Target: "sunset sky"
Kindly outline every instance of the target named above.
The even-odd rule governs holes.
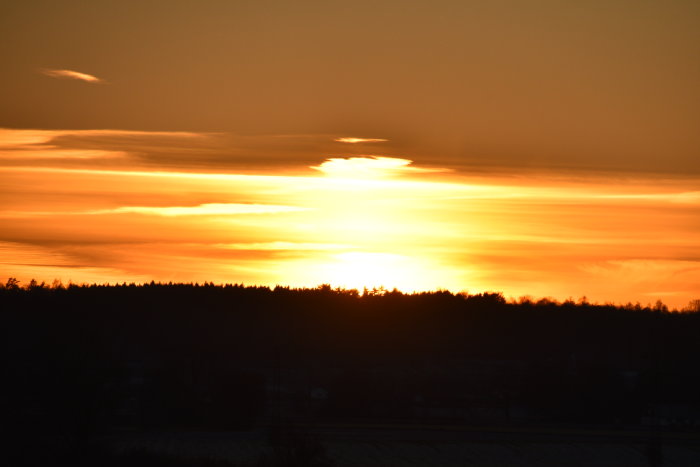
[[[678,309],[700,295],[700,2],[693,0],[645,1],[410,1],[66,1],[27,1],[0,4],[0,279],[88,282],[205,281],[291,286],[394,287],[404,290],[500,291],[506,295],[652,303],[659,299]]]

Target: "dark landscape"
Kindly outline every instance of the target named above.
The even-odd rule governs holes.
[[[683,311],[670,311],[663,305],[596,305],[583,300],[559,303],[548,299],[507,302],[500,293],[458,294],[443,291],[409,294],[388,290],[300,289],[201,284],[44,285],[33,282],[23,287],[11,278],[0,291],[2,366],[3,457],[6,465],[155,465],[159,466],[220,465],[696,465],[700,456],[700,377],[698,373],[700,313],[693,302]]]

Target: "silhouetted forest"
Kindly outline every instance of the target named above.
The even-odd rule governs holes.
[[[697,430],[700,425],[700,377],[696,367],[700,357],[700,311],[671,312],[659,302],[654,307],[595,305],[584,301],[558,303],[550,300],[507,302],[500,293],[458,294],[443,291],[409,294],[378,289],[363,292],[320,286],[312,290],[205,284],[44,285],[33,282],[24,288],[11,278],[0,290],[2,378],[0,401],[6,442],[16,447],[26,435],[61,433],[75,440],[116,430],[188,429],[243,430],[285,422],[306,423],[328,420],[373,423],[511,424],[558,423],[616,426],[657,426],[669,430]]]

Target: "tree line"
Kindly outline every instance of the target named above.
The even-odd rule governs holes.
[[[210,429],[246,429],[279,416],[309,420],[355,419],[460,423],[561,421],[566,423],[641,424],[669,406],[688,413],[700,408],[700,378],[695,370],[700,354],[700,312],[693,307],[681,312],[663,306],[593,304],[585,300],[506,300],[501,293],[468,294],[439,291],[407,294],[381,288],[363,291],[340,289],[325,285],[313,288],[167,283],[100,285],[22,283],[10,278],[0,289],[0,359],[5,383],[0,388],[4,421],[15,430],[86,433],[123,427],[200,427]],[[676,416],[675,424],[693,425],[693,417]]]

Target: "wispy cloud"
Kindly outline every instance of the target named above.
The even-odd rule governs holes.
[[[103,80],[93,75],[72,70],[62,69],[44,69],[40,71],[47,76],[55,78],[59,78],[72,79],[79,80],[92,83],[103,83]]]
[[[18,277],[24,286],[32,277],[50,282],[54,279],[60,279],[66,283],[74,281],[78,283],[114,283],[126,280],[145,281],[150,280],[150,276],[143,275],[113,267],[104,260],[100,261],[100,256],[92,254],[77,254],[69,248],[59,248],[13,242],[0,241],[0,270],[11,272],[14,277]],[[123,249],[122,245],[118,245],[118,249]],[[103,256],[109,258],[109,253]]]
[[[144,166],[159,156],[166,160],[166,155],[172,155],[176,149],[189,154],[196,150],[201,154],[206,150],[209,138],[215,137],[212,133],[174,132],[161,131],[156,132],[125,130],[49,130],[0,128],[0,166],[32,165],[57,166],[81,166],[94,167],[95,163],[105,166],[122,166],[126,164],[133,166],[140,161]]]
[[[113,167],[146,168],[151,171],[156,168],[206,172],[224,172],[239,171],[243,173],[251,173],[258,169],[295,170],[300,166],[305,168],[317,161],[320,154],[335,154],[338,145],[325,135],[301,138],[271,135],[238,135],[214,132],[152,131],[141,131],[109,129],[78,130],[68,129],[49,130],[0,128],[0,150],[24,151],[29,150],[62,151],[85,150],[120,151],[129,157],[99,161],[100,168]],[[94,167],[89,160],[82,161],[66,152],[68,157],[46,155],[41,157],[43,166]],[[20,155],[10,160],[5,165],[18,165],[22,159]],[[28,154],[27,159],[31,158],[35,167],[34,156]]]
[[[115,130],[104,129],[100,130],[45,130],[0,128],[0,149],[35,149],[38,145],[50,149],[61,149],[56,144],[59,139],[64,138],[94,139],[102,138],[114,145],[121,139],[133,142],[136,139],[143,139],[164,137],[176,139],[186,138],[191,139],[197,138],[201,139],[211,135],[206,133],[167,131],[149,131]],[[158,139],[158,143],[163,143],[162,139]]]
[[[349,178],[371,178],[410,172],[442,172],[446,169],[439,169],[410,167],[413,161],[406,159],[381,156],[365,156],[361,157],[341,158],[332,158],[328,159],[318,166],[312,166],[311,168],[322,172],[327,175],[336,177]]]
[[[297,207],[293,206],[273,205],[234,203],[208,203],[196,206],[152,207],[142,207],[134,206],[122,207],[111,210],[103,210],[91,212],[96,214],[111,213],[132,213],[165,216],[217,215],[260,214],[280,213],[302,211],[308,210],[308,208]]]
[[[57,160],[74,159],[81,160],[115,158],[127,156],[127,152],[119,151],[95,150],[80,150],[82,149],[67,150],[47,149],[12,151],[4,151],[0,148],[0,159],[24,160],[35,159],[59,159]]]
[[[306,211],[311,208],[280,205],[236,203],[207,203],[194,206],[167,206],[163,207],[145,206],[124,206],[115,208],[77,211],[0,211],[0,218],[24,218],[54,216],[80,215],[138,214],[161,216],[165,217],[186,216],[212,216],[258,214],[268,214]]]
[[[343,244],[325,243],[286,242],[280,241],[274,242],[238,243],[216,244],[211,246],[224,249],[239,250],[260,250],[283,251],[294,251],[298,250],[303,251],[344,250],[353,249],[352,245]]]
[[[388,142],[388,139],[374,138],[370,138],[348,137],[342,137],[335,139],[336,142],[347,143],[351,144],[364,143],[369,143]]]

